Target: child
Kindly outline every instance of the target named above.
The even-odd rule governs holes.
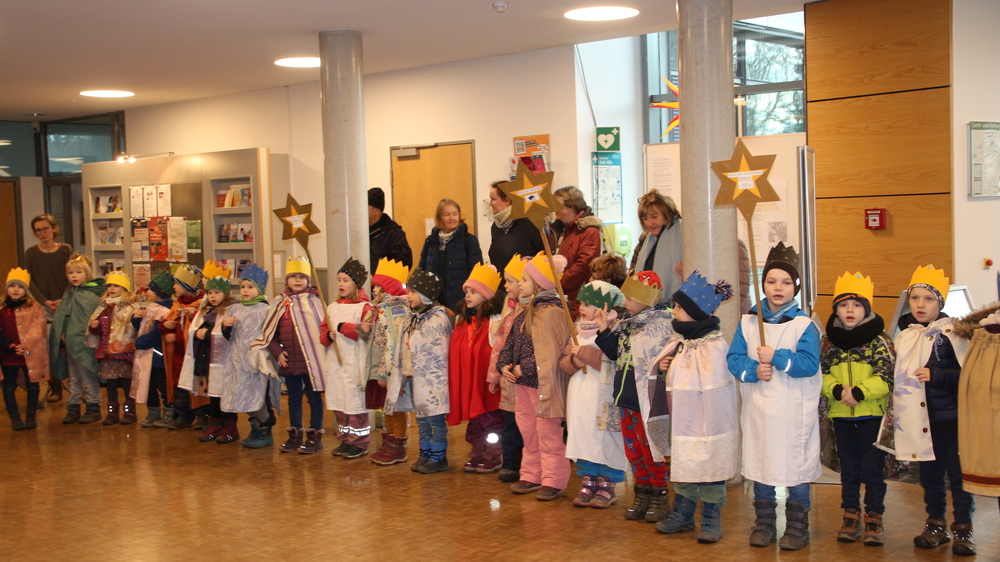
[[[71,287],[63,296],[54,314],[49,336],[49,357],[56,379],[68,379],[69,395],[66,414],[61,423],[90,423],[100,420],[100,407],[101,401],[97,362],[94,349],[85,344],[90,316],[99,304],[105,289],[105,279],[93,279],[92,260],[79,253],[74,253],[66,265],[66,274]],[[86,412],[81,416],[80,408],[84,391],[86,395]]]
[[[222,322],[222,334],[230,343],[230,358],[228,366],[222,373],[221,408],[223,412],[232,413],[249,412],[251,433],[240,445],[250,448],[262,448],[273,444],[272,428],[276,422],[272,407],[280,407],[280,383],[263,372],[259,366],[266,358],[263,349],[251,354],[250,348],[253,341],[260,333],[268,310],[268,304],[264,292],[269,276],[268,272],[256,264],[250,263],[243,268],[239,287],[239,302],[229,308],[228,315]]]
[[[202,270],[194,265],[188,264],[178,268],[173,275],[174,281],[173,288],[175,299],[167,315],[159,327],[163,339],[165,368],[167,375],[167,397],[168,403],[162,419],[154,423],[154,427],[164,427],[173,430],[191,427],[195,417],[192,407],[192,398],[189,391],[178,387],[179,380],[185,354],[188,331],[187,326],[197,313],[204,295],[201,285],[203,277]]]
[[[222,411],[221,398],[224,382],[224,372],[229,364],[231,349],[228,339],[223,336],[223,320],[229,316],[228,309],[231,303],[230,293],[232,286],[229,279],[230,269],[211,272],[219,274],[207,279],[205,296],[194,319],[188,325],[187,346],[180,376],[178,387],[198,396],[209,398],[209,417],[207,426],[197,440],[203,442],[230,443],[239,439],[236,413]]]
[[[620,424],[608,423],[618,416],[608,416],[614,401],[612,386],[614,367],[603,355],[594,342],[597,335],[597,324],[593,317],[598,309],[609,311],[609,321],[617,319],[617,309],[624,305],[625,297],[617,287],[604,281],[591,281],[582,287],[577,296],[580,303],[577,331],[579,345],[568,342],[559,361],[559,368],[565,373],[572,373],[567,390],[566,415],[567,432],[566,457],[575,461],[583,487],[573,504],[579,507],[608,508],[616,503],[615,485],[625,480],[624,470],[628,465],[624,452]]]
[[[137,403],[147,403],[147,417],[140,423],[140,427],[153,427],[164,418],[163,409],[168,410],[167,417],[172,417],[172,409],[168,408],[161,408],[161,403],[165,407],[167,403],[167,377],[163,354],[163,338],[159,328],[161,323],[168,315],[172,302],[174,280],[168,271],[163,270],[148,284],[147,291],[158,302],[152,302],[144,309],[139,310],[132,319],[133,327],[137,329],[136,350],[133,365],[133,377],[130,395]]]
[[[655,360],[673,332],[671,325],[672,316],[660,302],[663,298],[660,278],[652,271],[643,271],[625,280],[622,287],[627,315],[615,325],[613,330],[609,329],[609,313],[602,309],[595,312],[598,332],[595,342],[604,354],[616,364],[613,382],[614,404],[620,411],[620,420],[612,421],[621,425],[625,453],[635,476],[635,496],[633,505],[626,511],[625,518],[629,520],[642,520],[655,523],[666,518],[669,510],[668,481],[669,465],[665,458],[669,450],[669,421],[664,382],[648,375],[654,372]]]
[[[131,290],[131,282],[122,270],[107,274],[104,294],[97,308],[90,317],[88,343],[96,349],[95,357],[99,360],[99,377],[104,380],[108,401],[108,413],[101,425],[129,425],[137,421],[134,399],[130,395],[135,345],[136,331],[131,322],[134,314],[140,309],[135,297]],[[123,390],[125,401],[122,414],[119,413],[118,388]]]
[[[498,358],[497,367],[508,382],[515,383],[515,415],[524,443],[523,455],[519,481],[511,485],[511,491],[516,494],[535,492],[538,501],[550,501],[559,497],[568,483],[570,468],[565,453],[562,425],[565,414],[568,376],[558,368],[559,357],[571,334],[555,287],[566,265],[565,257],[557,255],[550,257],[540,252],[525,265],[520,287],[522,297],[532,298],[527,308],[516,317],[507,340]]]
[[[627,276],[626,265],[625,260],[620,256],[611,252],[607,252],[598,256],[590,263],[591,277],[591,281],[604,281],[618,288],[622,286]]]
[[[409,302],[404,284],[409,276],[409,268],[400,262],[381,258],[372,279],[375,308],[371,308],[363,320],[358,334],[368,343],[362,372],[367,376],[365,395],[365,407],[371,410],[383,409],[386,401],[386,388],[396,344],[399,340],[401,326],[408,314]],[[409,459],[406,452],[408,419],[406,412],[398,411],[390,415],[384,414],[385,431],[382,437],[382,444],[378,451],[370,456],[369,460],[378,465],[387,466],[405,462]]]
[[[448,351],[452,328],[451,320],[445,308],[438,302],[444,285],[436,275],[416,268],[406,283],[411,312],[403,322],[401,342],[395,349],[392,374],[389,379],[384,411],[387,417],[398,411],[415,411],[420,437],[420,457],[411,467],[412,471],[427,474],[445,471],[449,468],[447,457],[447,435],[446,416],[449,410],[448,392]]]
[[[671,431],[671,476],[675,493],[672,511],[668,518],[655,524],[657,531],[668,534],[694,530],[694,511],[701,499],[701,529],[696,539],[701,543],[715,543],[721,539],[721,508],[726,502],[726,481],[736,476],[739,469],[739,432],[736,386],[726,367],[725,360],[728,346],[720,332],[719,319],[712,314],[719,305],[733,296],[731,285],[723,280],[711,285],[696,269],[673,295],[674,334],[658,357],[656,367],[660,373],[666,373],[666,391],[670,397]]]
[[[836,281],[833,302],[834,314],[830,316],[822,343],[821,365],[823,374],[823,394],[830,404],[828,416],[833,422],[837,454],[841,471],[843,523],[837,537],[839,542],[855,542],[864,534],[864,545],[879,546],[884,544],[883,516],[886,487],[884,480],[885,453],[875,446],[889,394],[892,388],[894,360],[891,345],[884,333],[884,320],[870,309],[874,291],[870,278],[846,272]],[[862,481],[865,485],[864,512],[861,511],[860,488]]]
[[[497,328],[488,366],[487,379],[491,392],[500,392],[499,408],[503,413],[503,430],[500,437],[503,461],[498,476],[499,480],[506,483],[513,483],[520,480],[520,469],[522,457],[523,440],[516,423],[515,407],[516,401],[515,389],[513,383],[502,377],[497,368],[497,360],[509,336],[511,327],[518,314],[523,308],[520,302],[520,280],[523,275],[524,265],[531,260],[514,253],[504,270],[504,288],[508,298],[501,314],[501,321]],[[526,296],[526,301],[530,301],[530,296]]]
[[[766,298],[762,303],[766,346],[762,345],[756,309],[743,317],[734,337],[727,358],[729,370],[741,382],[742,410],[741,415],[743,466],[743,475],[754,482],[756,521],[749,540],[752,546],[767,546],[776,538],[775,486],[788,487],[788,499],[786,503],[786,529],[779,542],[780,549],[799,550],[809,543],[810,483],[820,476],[818,406],[822,383],[819,373],[819,330],[799,308],[794,298],[799,289],[799,259],[793,248],[780,243],[769,252],[763,271],[763,288]]]
[[[320,326],[320,343],[329,348],[335,341],[339,347],[340,361],[335,353],[327,352],[326,375],[326,408],[333,410],[337,427],[337,438],[342,442],[331,454],[348,459],[355,459],[367,455],[371,429],[368,410],[365,404],[365,383],[362,377],[362,366],[366,343],[359,340],[358,326],[365,314],[370,314],[371,305],[362,288],[369,274],[363,264],[350,257],[340,269],[337,276],[338,300],[330,304],[327,310],[327,318]]]
[[[313,454],[323,449],[322,439],[324,410],[322,392],[326,389],[322,370],[325,363],[325,350],[320,343],[320,325],[324,318],[324,310],[316,288],[312,283],[310,261],[302,256],[291,256],[286,263],[285,290],[270,304],[261,335],[251,346],[251,354],[266,346],[272,357],[261,365],[270,376],[279,375],[284,379],[288,393],[289,420],[288,438],[279,448],[284,453]],[[302,410],[303,393],[310,404],[310,424],[308,429],[303,429]]]
[[[49,380],[49,363],[45,331],[47,327],[42,306],[28,294],[31,276],[25,269],[15,268],[8,273],[5,290],[6,294],[0,309],[0,356],[2,360],[2,381],[4,402],[14,430],[36,429],[36,412],[39,400],[39,382]],[[25,419],[21,420],[15,392],[19,383],[27,389],[27,409]]]
[[[928,516],[923,533],[914,538],[914,544],[921,548],[934,548],[951,540],[946,525],[947,498],[945,475],[951,487],[954,519],[951,529],[955,540],[952,547],[954,555],[972,555],[976,553],[971,517],[975,507],[973,495],[963,489],[962,472],[958,447],[958,416],[957,412],[958,382],[968,342],[958,337],[953,327],[953,319],[942,312],[949,290],[949,281],[942,271],[929,265],[917,268],[911,279],[907,294],[910,312],[899,319],[898,326],[902,331],[894,339],[896,355],[893,398],[895,454],[897,459],[920,463],[920,479]],[[888,430],[883,423],[883,435]]]

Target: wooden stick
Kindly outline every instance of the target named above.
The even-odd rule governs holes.
[[[548,238],[545,234],[543,227],[542,232],[542,238],[546,254],[550,267],[552,273],[555,278],[555,284],[561,305],[574,345],[578,346],[579,344],[576,331],[572,319],[568,304],[566,301],[564,292],[555,270],[556,269],[554,259],[549,245]],[[584,374],[588,373],[586,365],[581,369]]]
[[[331,338],[332,345],[336,354],[338,365],[342,366],[343,364],[341,354],[336,339],[336,327],[330,325],[328,314],[327,305],[323,296],[321,284],[318,283],[318,277],[316,269],[307,245],[303,247],[309,260],[313,278],[316,282],[315,285],[320,299],[323,306],[324,318],[330,331],[334,334]]]
[[[754,292],[756,303],[760,341],[760,346],[765,346],[764,318],[763,317],[762,304],[760,298],[760,293],[762,288],[759,284],[759,280],[757,270],[754,237],[752,225],[752,215],[747,219],[747,223],[751,269],[753,276]]]

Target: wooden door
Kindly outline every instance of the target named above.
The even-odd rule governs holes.
[[[0,246],[0,273],[6,278],[7,272],[11,269],[19,266],[20,262],[18,239],[20,234],[18,220],[5,220],[0,222],[0,240],[5,241]],[[17,187],[15,181],[1,181],[0,186],[0,209],[8,209],[8,218],[12,218],[18,208],[16,191]]]
[[[444,144],[418,149],[415,156],[392,156],[392,217],[404,230],[414,255],[414,268],[419,264],[420,252],[427,235],[426,226],[428,219],[432,227],[438,202],[445,197],[454,200],[459,204],[470,233],[476,234],[477,209],[475,203],[474,156],[473,141]]]

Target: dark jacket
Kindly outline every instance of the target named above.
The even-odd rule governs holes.
[[[957,418],[958,384],[961,368],[950,339],[941,333],[936,339],[933,350],[925,366],[931,371],[930,379],[925,385],[928,415],[932,431],[950,431],[957,430]],[[898,327],[904,331],[910,324],[918,323],[909,312],[898,320]],[[938,315],[938,319],[948,316],[943,312]]]
[[[593,215],[588,212],[580,218],[567,225],[564,230],[564,236],[557,253],[567,258],[567,264],[561,280],[562,287],[571,305],[571,314],[574,319],[578,317],[579,303],[575,298],[580,289],[591,277],[590,262],[601,254],[602,240],[601,230],[603,223],[600,218]]]
[[[482,252],[477,238],[469,233],[466,224],[459,224],[444,250],[440,250],[439,229],[435,227],[425,241],[421,253],[419,268],[438,275],[444,284],[442,302],[454,312],[464,297],[463,284],[468,278],[474,266],[483,261]]]
[[[519,254],[523,257],[531,257],[544,250],[543,243],[539,231],[528,218],[520,218],[513,221],[509,229],[505,231],[494,223],[491,228],[491,244],[489,250],[490,263],[496,267],[498,271],[502,273],[511,258],[514,254]]]
[[[279,376],[298,375],[309,375],[309,370],[305,354],[296,334],[296,329],[288,307],[281,313],[275,334],[268,346],[268,350],[277,361],[282,352],[287,352],[287,367],[279,367]]]
[[[413,266],[412,252],[403,229],[386,214],[383,214],[377,222],[369,227],[370,241],[370,262],[368,270],[374,272],[380,259],[384,257],[392,260],[399,261],[409,268]]]

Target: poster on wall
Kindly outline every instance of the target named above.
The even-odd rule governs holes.
[[[621,152],[592,152],[592,199],[595,203],[595,214],[602,219],[605,224],[614,223],[621,223],[623,219],[622,209],[623,187],[621,168]]]
[[[550,152],[549,135],[545,134],[543,135],[534,135],[514,137],[514,151],[515,157],[525,164],[532,172],[537,174],[550,171]]]
[[[167,238],[168,234],[167,225],[168,217],[153,217],[149,219],[149,237],[150,261],[168,261],[169,255],[167,244]]]
[[[202,253],[202,239],[201,220],[189,220],[187,223],[187,253],[192,254]]]
[[[153,217],[157,216],[156,205],[157,200],[156,195],[156,186],[143,186],[143,212],[142,216],[147,217]]]
[[[168,216],[172,214],[171,195],[171,186],[167,184],[155,186],[156,192],[156,200],[157,216]]]
[[[130,186],[129,189],[130,216],[133,218],[139,218],[144,217],[144,190],[142,186]]]
[[[1000,197],[1000,123],[994,122],[969,122],[969,138],[970,162],[969,195],[974,198],[987,197]]]
[[[172,261],[187,261],[187,220],[183,217],[169,217],[167,221],[167,234],[169,259]]]

